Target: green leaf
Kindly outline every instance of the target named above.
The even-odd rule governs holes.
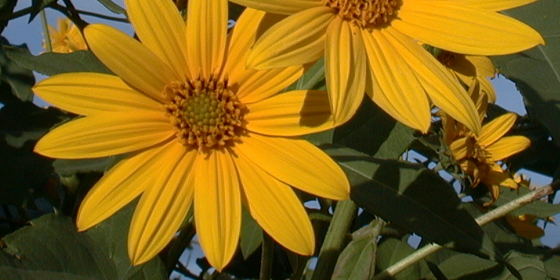
[[[122,7],[115,3],[111,0],[97,0],[110,11],[116,14],[126,14],[126,10]]]
[[[352,233],[352,241],[347,245],[338,258],[336,266],[333,272],[332,280],[361,280],[359,279],[367,280],[372,278],[375,272],[376,255],[377,245],[377,239],[378,235],[375,231],[375,222]]]
[[[0,56],[1,82],[9,84],[14,94],[20,99],[24,101],[32,101],[34,95],[30,88],[35,84],[35,80],[32,71],[21,66],[15,61],[7,55],[7,50],[17,50],[23,52],[29,52],[25,45],[19,47],[9,46],[7,41],[2,36],[0,39],[1,43],[0,48]],[[0,94],[5,94],[4,92]]]
[[[28,22],[31,22],[36,16],[39,12],[51,4],[57,1],[58,0],[32,0],[32,5],[33,9],[31,13],[30,12],[30,17]]]
[[[5,20],[0,20],[0,32],[1,34],[9,21],[9,17],[10,17],[13,11],[13,10],[17,3],[17,1],[9,0],[0,0],[0,18],[4,19]]]
[[[76,173],[80,173],[99,172],[104,173],[126,156],[124,155],[119,155],[115,156],[112,156],[100,158],[84,159],[56,159],[53,163],[54,171],[58,174],[64,176],[68,176],[72,175]]]
[[[407,243],[395,238],[384,238],[379,242],[376,254],[378,270],[382,271],[413,253],[414,249]],[[423,261],[408,267],[398,274],[391,278],[397,280],[418,279],[422,279],[424,262]]]
[[[552,279],[548,274],[543,262],[538,255],[536,256],[534,255],[524,254],[516,251],[512,251],[506,255],[506,260],[511,266],[517,270],[522,278],[520,279]],[[505,269],[501,274],[497,276],[489,279],[502,280],[518,280],[519,278],[512,274],[509,270]],[[555,278],[559,275],[551,275]]]
[[[78,51],[68,54],[54,53],[50,52],[35,56],[29,53],[29,51],[18,48],[10,47],[6,47],[6,52],[9,57],[22,67],[29,69],[48,76],[64,73],[75,72],[95,72],[99,73],[112,74],[112,72],[95,57],[91,51]]]
[[[333,148],[324,150],[336,161],[342,166],[348,176],[352,186],[351,197],[359,206],[380,217],[410,232],[414,232],[430,241],[459,250],[479,255],[486,258],[495,259],[500,259],[501,255],[472,217],[463,207],[452,186],[435,173],[420,165],[402,161],[377,159],[347,148]]]
[[[11,277],[8,279],[15,280],[71,280],[97,280],[97,278],[80,276],[72,273],[65,272],[45,271],[46,270],[39,271],[35,271],[15,268],[13,267],[4,267],[0,266],[0,274],[4,277]]]
[[[543,262],[549,276],[556,276],[560,275],[560,255],[553,255],[549,257],[544,259]]]
[[[503,269],[502,265],[496,262],[481,258],[470,254],[466,254],[446,249],[442,249],[431,255],[426,259],[438,267],[438,272],[444,275],[448,279],[484,279],[495,274]]]
[[[240,239],[240,247],[242,255],[245,260],[255,252],[259,248],[263,241],[263,232],[261,228],[256,221],[252,218],[250,214],[247,210],[243,208],[242,215],[242,223]]]
[[[514,9],[502,12],[507,15],[518,19],[535,28],[545,39],[546,45],[533,48],[522,53],[504,56],[493,57],[494,62],[501,73],[516,83],[517,87],[524,97],[525,105],[531,118],[540,122],[547,128],[556,144],[560,144],[560,94],[560,51],[560,28],[560,2],[556,0],[543,0]]]

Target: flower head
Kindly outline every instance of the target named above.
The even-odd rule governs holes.
[[[88,48],[84,39],[79,29],[74,25],[70,19],[66,18],[57,18],[57,29],[49,25],[48,27],[50,39],[51,41],[52,51],[58,53],[69,53],[80,50],[87,50]],[[46,45],[47,44],[43,43],[43,48],[46,49]]]
[[[423,42],[435,47],[458,53],[476,55],[495,55],[517,52],[544,43],[540,35],[525,24],[498,13],[497,11],[529,3],[535,0],[495,1],[474,0],[464,1],[437,0],[255,0],[231,0],[236,3],[274,13],[289,15],[262,35],[248,59],[249,66],[259,69],[291,65],[313,61],[325,54],[326,82],[335,121],[344,122],[354,114],[362,99],[364,90],[371,99],[398,121],[424,132],[428,130],[431,120],[431,104],[435,105],[478,134],[480,128],[475,107],[464,90],[444,68],[425,50],[416,43]]]
[[[128,157],[117,164],[93,187],[80,206],[77,221],[78,230],[85,230],[101,222],[137,197],[141,196],[131,222],[128,241],[129,256],[134,264],[143,263],[155,256],[174,236],[193,203],[196,227],[201,245],[210,263],[221,270],[230,260],[236,248],[240,234],[241,208],[243,204],[260,226],[280,244],[297,253],[308,255],[314,252],[314,234],[307,214],[291,187],[332,199],[340,200],[349,198],[349,183],[339,166],[319,149],[296,136],[333,128],[333,122],[326,93],[322,91],[293,91],[277,94],[303,74],[303,66],[295,66],[259,71],[244,68],[250,46],[256,39],[257,31],[267,20],[265,13],[249,9],[244,12],[231,34],[227,36],[227,0],[190,0],[186,25],[172,1],[143,1],[127,0],[126,4],[129,17],[142,43],[109,26],[94,24],[85,28],[85,36],[94,54],[117,75],[74,73],[55,76],[41,82],[33,88],[40,97],[61,108],[85,116],[58,127],[43,137],[34,149],[45,156],[64,158],[88,158],[130,153]]]

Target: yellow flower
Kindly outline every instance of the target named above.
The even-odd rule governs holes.
[[[326,92],[298,90],[277,94],[303,75],[303,66],[297,66],[260,71],[245,68],[245,61],[265,13],[249,9],[240,17],[231,35],[227,36],[227,0],[189,0],[187,23],[183,21],[172,1],[146,1],[126,0],[128,15],[142,43],[109,26],[94,23],[84,30],[92,52],[118,76],[90,73],[73,73],[50,77],[34,87],[35,92],[53,105],[86,117],[69,122],[48,133],[37,144],[34,150],[44,155],[57,158],[91,158],[127,153],[131,154],[115,166],[94,186],[81,204],[77,219],[78,229],[83,231],[99,223],[136,198],[141,195],[132,219],[128,239],[129,256],[134,264],[140,264],[152,258],[173,238],[193,203],[195,223],[201,245],[210,263],[220,270],[229,262],[237,246],[240,230],[242,203],[266,232],[280,244],[299,254],[312,255],[314,250],[314,234],[307,214],[291,187],[331,199],[340,200],[349,199],[349,184],[341,168],[318,148],[296,136],[333,128],[333,123]]]
[[[79,50],[87,50],[88,48],[84,39],[79,29],[74,25],[70,19],[66,18],[58,18],[57,21],[58,30],[51,26],[48,26],[52,49],[52,52],[63,53],[70,53]],[[45,43],[43,43],[43,48],[47,49]]]
[[[325,55],[326,81],[334,117],[337,122],[344,122],[355,112],[361,101],[364,91],[382,108],[400,122],[424,132],[428,130],[431,120],[431,102],[477,133],[480,129],[475,108],[466,93],[447,71],[426,51],[418,45],[418,41],[453,52],[477,55],[495,55],[517,52],[544,43],[540,35],[525,24],[498,13],[495,11],[528,3],[535,0],[493,1],[479,0],[461,1],[439,0],[231,0],[233,2],[272,13],[290,15],[264,33],[255,46],[248,59],[248,66],[262,69],[311,62]]]
[[[507,113],[500,116],[483,126],[478,137],[471,133],[452,142],[449,146],[454,158],[465,172],[473,178],[473,187],[475,187],[481,182],[487,186],[491,192],[493,200],[497,199],[500,193],[499,188],[501,186],[517,189],[518,185],[509,174],[503,171],[501,166],[497,162],[505,159],[524,150],[530,146],[530,140],[523,136],[512,136],[502,137],[514,126],[517,116],[513,113]]]

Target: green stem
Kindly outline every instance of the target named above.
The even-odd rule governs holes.
[[[40,11],[40,13],[43,31],[45,39],[45,42],[46,48],[48,52],[52,52],[52,44],[48,27],[48,24],[45,11],[44,9]]]
[[[560,181],[556,181],[546,186],[537,189],[487,213],[476,218],[475,221],[481,226],[485,225],[497,219],[502,217],[515,210],[521,207],[539,199],[545,196],[550,195],[560,188]],[[437,244],[429,244],[386,269],[374,277],[373,280],[389,279],[393,279],[395,275],[411,265],[423,259],[429,255],[439,250],[444,247]]]
[[[345,237],[348,232],[357,210],[356,204],[351,200],[345,200],[347,201],[342,201],[337,204],[332,220],[330,224],[322,247],[320,251],[316,268],[313,274],[312,280],[330,279],[340,253],[345,245]]]
[[[267,234],[263,232],[262,252],[261,257],[261,265],[259,279],[262,280],[267,280],[271,279],[272,272],[272,268],[274,253],[274,242],[272,238]]]

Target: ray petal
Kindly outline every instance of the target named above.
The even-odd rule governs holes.
[[[357,110],[363,99],[365,91],[366,65],[366,53],[361,33],[359,29],[354,25],[342,20],[340,17],[336,17],[328,27],[326,39],[325,58],[326,80],[332,110],[334,119],[337,124],[342,124],[349,120]]]
[[[392,26],[413,38],[436,47],[459,53],[478,55],[498,55],[514,53],[528,49],[545,42],[539,33],[527,25],[517,20],[495,12],[466,6],[457,1],[419,0],[415,1],[406,1],[398,12],[398,19],[391,22]]]
[[[187,48],[187,55],[188,63],[192,65],[191,70],[192,74],[199,73],[205,78],[209,78],[211,74],[217,74],[221,71],[226,45],[227,26],[228,14],[228,5],[227,0],[214,0],[210,1],[188,1],[187,31],[186,31],[188,43]]]
[[[240,234],[241,218],[241,198],[239,180],[231,155],[227,152],[215,151],[209,154],[199,153],[196,160],[195,189],[195,200],[194,205],[196,229],[198,233],[201,246],[210,264],[220,271],[229,263],[237,247],[238,239]]]
[[[506,113],[496,118],[490,122],[484,125],[478,138],[481,145],[488,146],[497,141],[503,136],[512,128],[515,123],[517,119],[517,115],[514,113]]]
[[[335,127],[331,115],[327,93],[323,91],[308,90],[297,90],[283,93],[259,102],[247,105],[249,112],[245,116],[248,130],[262,134],[277,136],[294,136],[323,131]]]
[[[247,203],[247,207],[252,216],[269,235],[281,245],[296,253],[309,256],[313,254],[315,245],[315,240],[312,226],[304,208],[292,189],[288,186],[267,173],[262,169],[249,160],[243,157],[235,158],[237,169],[239,173]]]
[[[265,11],[270,13],[283,14],[287,15],[292,14],[311,8],[315,7],[322,6],[322,0],[269,0],[265,1],[259,0],[231,0],[231,2],[248,7]]]
[[[170,1],[146,1],[128,0],[125,2],[127,9],[127,13],[136,33],[144,45],[147,47],[163,61],[181,77],[186,77],[188,72],[188,67],[185,55],[186,37],[185,23],[175,5]]]
[[[325,7],[315,7],[295,14],[286,18],[266,31],[258,40],[249,55],[247,63],[252,68],[261,69],[299,65],[317,60],[324,54],[324,47],[327,28],[330,23],[336,16],[331,8]]]
[[[497,161],[505,159],[526,149],[531,145],[531,141],[527,137],[521,136],[507,136],[509,137],[504,137],[499,140],[486,148],[486,150],[492,154],[493,159]]]
[[[263,136],[255,133],[252,133],[243,139],[243,143],[236,146],[236,152],[252,161],[255,164],[263,169],[272,176],[287,184],[312,194],[331,199],[342,200],[349,198],[349,184],[345,174],[339,166],[328,156],[320,149],[305,140]]]
[[[174,132],[170,122],[163,112],[141,111],[108,113],[80,118],[64,124],[43,136],[37,143],[35,147],[36,152],[49,157],[71,159],[100,157],[116,155],[136,151],[160,143],[173,136]]]
[[[103,176],[88,193],[80,205],[76,222],[78,230],[83,231],[88,229],[96,225],[109,217],[129,203],[146,189],[154,184],[156,177],[152,174],[158,174],[163,165],[160,163],[165,161],[170,157],[176,156],[168,153],[172,147],[179,144],[172,141],[164,145],[161,145],[135,153],[120,161]]]
[[[117,76],[97,73],[64,73],[66,74],[55,75],[36,84],[33,89],[34,93],[52,105],[70,112],[81,115],[91,115],[109,112],[125,112],[133,110],[145,110],[162,112],[160,103],[145,95],[131,88],[126,84]]]
[[[196,150],[187,151],[183,145],[175,144],[167,152],[168,156],[158,173],[157,179],[143,194],[137,206],[131,221],[131,226],[128,237],[128,252],[133,264],[138,265],[147,262],[163,249],[179,229],[191,206],[194,193],[194,171],[193,167],[197,154]]]
[[[164,88],[170,81],[177,80],[182,77],[177,76],[164,62],[145,46],[122,32],[112,27],[101,24],[90,24],[84,29],[84,34],[91,49],[98,58],[112,71],[124,80],[127,84],[159,101],[164,101],[162,94]]]
[[[464,5],[480,9],[495,11],[500,11],[509,9],[529,4],[538,1],[536,0],[487,0],[483,1],[477,0],[460,0],[459,2]]]
[[[460,160],[466,157],[468,152],[467,138],[463,137],[456,140],[452,142],[449,146],[450,149],[455,160]]]

